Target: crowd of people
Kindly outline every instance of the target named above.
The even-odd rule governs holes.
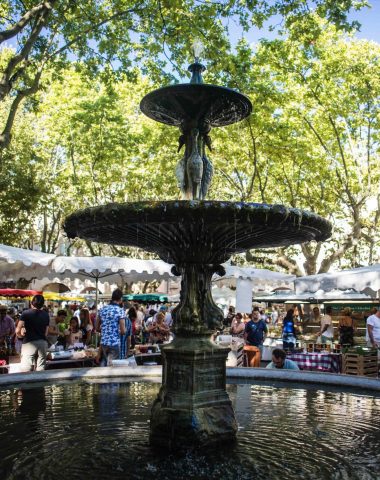
[[[121,290],[117,289],[112,294],[111,302],[100,310],[99,315],[99,329],[101,337],[98,358],[100,365],[105,366],[116,359],[125,359],[131,354],[136,344],[142,344],[146,343],[155,344],[163,343],[170,340],[171,333],[171,329],[173,321],[171,313],[166,305],[159,306],[158,310],[148,307],[143,307],[137,304],[131,305],[126,309],[123,306],[123,295]]]
[[[356,319],[350,307],[346,307],[341,310],[336,327],[333,326],[332,306],[327,306],[323,315],[318,307],[314,307],[308,320],[300,315],[296,305],[285,312],[279,312],[278,307],[273,307],[271,313],[255,306],[251,314],[235,313],[231,306],[225,319],[225,325],[233,336],[247,339],[249,334],[251,338],[250,344],[259,346],[270,326],[276,326],[281,329],[284,350],[292,350],[295,346],[297,338],[303,328],[310,323],[319,326],[319,330],[314,332],[315,336],[324,344],[332,343],[336,339],[342,345],[354,346],[354,337],[357,333]],[[380,346],[380,319],[379,307],[372,307],[366,319],[366,339],[368,346],[375,347]]]
[[[32,299],[30,309],[25,309],[19,313],[13,308],[9,309],[6,305],[0,305],[0,354],[7,358],[11,355],[21,355],[21,370],[25,371],[45,369],[48,350],[51,346],[69,349],[100,345],[97,361],[100,365],[105,365],[113,358],[124,359],[133,352],[133,348],[137,344],[150,343],[154,344],[166,342],[171,338],[172,317],[168,307],[164,305],[152,307],[144,307],[136,303],[123,302],[123,293],[118,289],[113,292],[110,304],[100,309],[97,316],[95,308],[80,307],[74,304],[64,309],[60,309],[54,313],[52,308],[46,305],[43,295],[37,295]]]
[[[9,309],[4,305],[0,305],[0,354],[3,348],[13,353],[21,353],[22,369],[27,371],[35,368],[39,370],[45,369],[48,346],[61,346],[65,349],[75,348],[81,346],[100,345],[97,361],[100,365],[107,365],[114,359],[124,359],[131,355],[136,344],[158,344],[170,341],[173,321],[170,309],[165,305],[144,307],[136,303],[124,303],[122,290],[116,289],[112,294],[111,302],[100,310],[97,316],[95,308],[78,307],[74,305],[65,309],[58,310],[55,315],[45,305],[43,295],[36,295],[31,302],[31,308],[24,310],[21,314]],[[294,307],[282,313],[274,306],[269,313],[255,306],[251,314],[235,313],[231,306],[225,318],[225,326],[233,336],[241,339],[244,343],[247,357],[252,359],[249,366],[259,366],[265,338],[271,325],[281,329],[284,351],[291,351],[295,348],[299,329],[299,312]],[[337,336],[341,345],[353,345],[356,329],[355,320],[349,308],[344,308],[340,314],[336,332],[333,324],[331,307],[327,307],[323,316],[317,306],[312,311],[314,322],[320,326],[316,334],[322,344],[332,343]],[[380,308],[374,307],[366,320],[366,338],[368,346],[380,349]],[[284,361],[283,354],[276,352],[279,356],[272,358],[271,368],[288,368],[279,365],[289,365]]]
[[[289,351],[294,351],[298,337],[307,322],[303,322],[304,318],[300,316],[300,310],[296,306],[282,313],[276,307],[272,307],[271,313],[255,306],[251,314],[235,313],[231,306],[225,319],[225,324],[232,336],[241,338],[245,345],[244,349],[250,366],[259,366],[265,337],[268,333],[268,326],[275,326],[280,328],[284,352]],[[319,327],[318,331],[314,332],[314,336],[323,344],[332,344],[336,338],[342,346],[353,346],[357,328],[354,316],[350,308],[344,307],[340,313],[336,331],[334,329],[331,306],[327,306],[323,315],[318,307],[313,307],[310,320]],[[366,342],[368,347],[375,348],[380,348],[380,307],[373,307],[366,319]],[[285,355],[281,352],[278,363],[273,356],[269,368],[285,368],[277,365],[291,365],[287,362],[281,362]]]

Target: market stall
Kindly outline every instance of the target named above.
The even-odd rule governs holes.
[[[322,371],[326,372],[335,373],[340,373],[342,366],[342,355],[337,353],[288,353],[286,358],[293,361],[297,363],[298,367],[302,370]]]

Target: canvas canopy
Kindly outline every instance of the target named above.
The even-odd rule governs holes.
[[[367,302],[371,303],[373,299],[370,296],[363,293],[359,293],[352,290],[346,290],[344,291],[335,289],[325,293],[322,289],[315,292],[309,292],[297,293],[294,291],[278,291],[270,293],[266,293],[255,295],[255,300],[260,301],[275,303],[324,303],[334,301],[338,301],[342,303],[352,301]]]
[[[52,264],[51,275],[55,274],[69,278],[85,278],[100,279],[107,278],[111,281],[117,281],[122,279],[126,281],[130,278],[134,281],[156,279],[167,279],[173,276],[171,272],[172,265],[166,263],[161,260],[149,260],[133,259],[121,257],[102,257],[98,256],[90,257],[68,257],[60,256],[55,258]]]
[[[254,288],[260,286],[267,290],[282,286],[293,286],[293,283],[296,277],[292,275],[271,271],[267,269],[261,269],[246,267],[233,266],[224,264],[226,274],[222,277],[215,275],[212,281],[220,287],[225,286],[231,286],[236,287],[238,279],[248,280],[252,280]]]
[[[43,294],[43,292],[34,290],[14,289],[0,289],[0,297],[19,298],[32,297],[35,295],[39,294]]]
[[[41,267],[45,271],[51,264],[56,257],[55,255],[41,252],[4,245],[0,245],[0,277],[3,281],[12,280],[16,280],[20,278],[24,278],[33,272],[35,274]]]
[[[310,276],[300,277],[295,280],[295,290],[297,294],[302,294],[308,292],[314,293],[320,291],[325,292],[329,292],[333,290],[347,290],[352,289],[358,292],[366,294],[375,297],[379,295],[380,285],[380,264],[375,264],[370,266],[347,270],[343,270],[339,272],[321,274]]]
[[[62,280],[67,278],[72,279],[92,279],[95,284],[95,288],[96,296],[95,301],[96,309],[98,304],[98,284],[100,279],[107,279],[107,281],[117,283],[131,281],[142,281],[158,279],[167,279],[172,276],[171,269],[172,266],[160,260],[149,260],[133,259],[121,257],[102,257],[98,256],[92,257],[67,257],[61,256],[56,258],[52,263],[48,278],[52,280]]]

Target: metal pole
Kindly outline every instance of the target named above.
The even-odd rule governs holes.
[[[96,289],[95,296],[95,321],[97,326],[98,327],[98,297],[99,299],[98,292],[98,284],[99,278],[97,275],[95,278]],[[95,348],[97,348],[98,338],[98,333],[96,330],[95,335]],[[97,327],[97,330],[99,329]]]

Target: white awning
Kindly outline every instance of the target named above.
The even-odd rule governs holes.
[[[39,265],[46,266],[50,264],[56,257],[56,255],[52,254],[45,253],[37,251],[25,249],[4,245],[0,245],[0,264],[10,264],[15,265],[15,267],[23,265],[26,266]]]
[[[100,279],[107,278],[107,281],[112,281],[112,277],[120,280],[120,278],[127,280],[129,278],[135,281],[141,280],[158,279],[167,279],[174,276],[171,272],[172,265],[166,263],[161,260],[149,260],[133,259],[121,257],[102,257],[98,256],[92,257],[67,257],[61,256],[56,258],[52,264],[51,275],[57,274],[61,277],[70,278],[87,278]]]
[[[56,257],[56,255],[4,245],[0,245],[0,277],[1,281],[16,280],[20,278],[28,278],[28,276],[34,274],[42,269],[42,271],[46,271]]]
[[[332,273],[328,273],[302,277],[295,279],[295,289],[297,293],[311,292],[313,293],[319,291],[328,292],[335,289],[340,290],[345,290],[352,289],[358,292],[362,292],[368,295],[374,296],[380,289],[380,264],[374,264],[374,265]]]
[[[254,286],[261,286],[268,290],[272,289],[276,287],[284,286],[288,287],[289,286],[293,287],[293,283],[296,277],[288,274],[276,272],[266,269],[260,269],[248,267],[242,267],[227,265],[223,265],[227,273],[222,277],[214,274],[213,282],[220,286],[232,286],[236,287],[237,279],[241,279],[252,280]]]
[[[127,281],[166,280],[174,277],[171,271],[172,265],[168,264],[161,260],[151,260],[133,259],[122,257],[78,257],[58,256],[35,251],[2,245],[0,245],[0,281],[16,280],[23,278],[30,280],[34,278],[60,282],[65,279],[78,279],[82,280],[87,278],[97,280],[105,278],[110,282]]]

